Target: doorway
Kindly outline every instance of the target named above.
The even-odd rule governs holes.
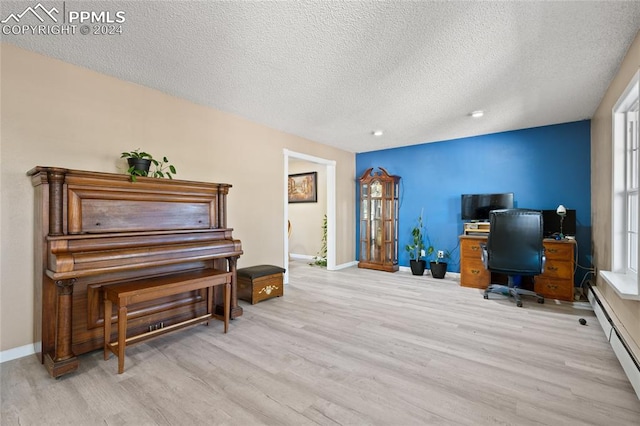
[[[288,284],[289,270],[289,242],[288,229],[289,217],[288,192],[289,160],[294,159],[302,160],[317,164],[322,165],[326,168],[326,190],[327,198],[326,202],[327,228],[327,270],[336,270],[336,205],[335,160],[330,160],[284,149],[284,175],[283,179],[284,197],[284,215],[283,226],[284,254],[283,252],[285,273],[284,282]]]

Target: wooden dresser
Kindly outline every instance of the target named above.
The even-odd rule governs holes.
[[[575,240],[563,240],[545,239],[544,243],[546,259],[546,264],[544,273],[533,278],[533,290],[547,298],[568,301],[573,301],[574,275]],[[485,289],[491,282],[491,273],[485,269],[481,259],[481,250],[480,243],[488,241],[485,235],[461,235],[460,240],[460,286]]]

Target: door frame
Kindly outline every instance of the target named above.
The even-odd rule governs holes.
[[[285,283],[288,283],[289,261],[289,249],[288,226],[289,215],[288,208],[288,186],[289,164],[289,159],[299,159],[326,166],[326,188],[327,200],[326,204],[327,224],[327,270],[336,270],[336,165],[336,161],[284,149],[284,174],[283,178],[284,206],[283,230],[284,248],[284,266],[286,270],[285,275]]]

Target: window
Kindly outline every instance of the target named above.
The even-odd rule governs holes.
[[[626,156],[627,170],[626,193],[626,201],[627,223],[626,227],[627,239],[627,270],[631,273],[637,274],[638,270],[638,98],[636,97],[635,103],[632,107],[625,115],[627,129],[626,142]]]
[[[638,279],[638,262],[640,255],[640,241],[638,236],[640,201],[639,191],[640,181],[639,128],[640,70],[633,78],[614,107],[612,119],[613,158],[612,203],[612,248],[611,271],[601,271],[601,275],[618,293],[623,298],[640,300],[640,283]]]

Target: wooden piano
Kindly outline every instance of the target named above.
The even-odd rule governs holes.
[[[103,286],[117,285],[135,280],[171,275],[211,268],[232,273],[230,318],[237,318],[243,314],[237,300],[236,266],[238,257],[242,254],[241,241],[233,239],[232,229],[227,228],[226,198],[231,185],[140,177],[132,183],[128,175],[82,171],[51,167],[36,167],[28,172],[35,190],[35,334],[36,353],[53,378],[78,369],[77,355],[103,348]],[[129,306],[128,333],[135,334],[184,322],[207,313],[207,290],[196,290],[161,299]],[[214,296],[215,311],[221,314],[223,299],[219,290]]]

